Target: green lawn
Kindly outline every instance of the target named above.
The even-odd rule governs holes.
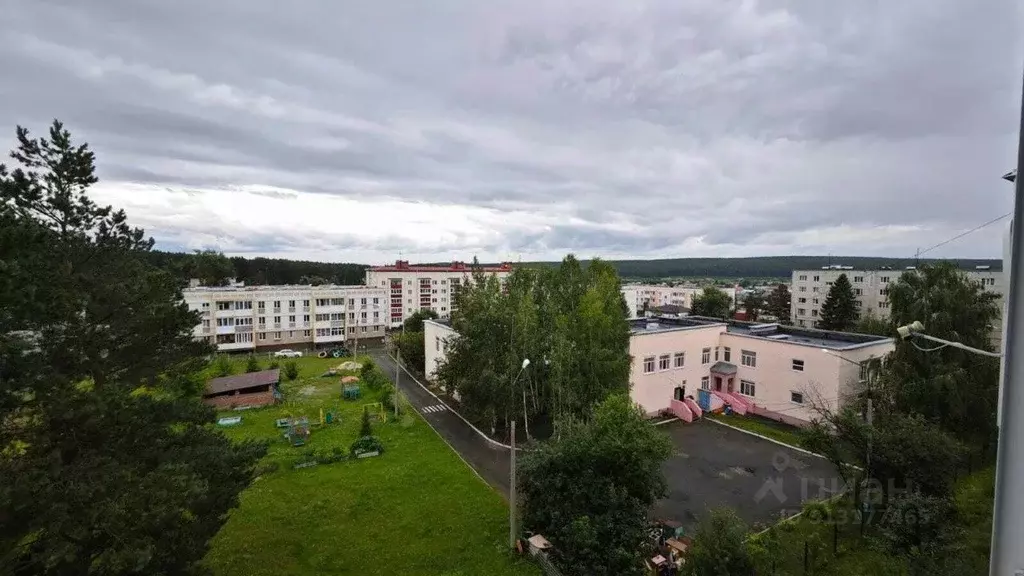
[[[381,438],[387,452],[378,457],[293,470],[290,465],[302,449],[287,445],[273,421],[290,414],[318,421],[320,408],[341,413],[341,423],[314,429],[306,447],[320,449],[338,446],[347,449],[358,433],[362,404],[376,400],[366,389],[360,402],[340,401],[339,377],[319,378],[320,373],[347,360],[300,358],[300,378],[282,385],[286,401],[275,407],[230,413],[244,417],[240,425],[223,430],[232,438],[265,438],[272,441],[266,460],[280,462],[281,468],[260,478],[242,495],[241,504],[215,539],[205,561],[217,575],[355,574],[494,575],[539,575],[534,565],[512,558],[505,550],[508,531],[506,506],[499,494],[479,479],[417,414],[376,424],[373,432]],[[244,358],[236,360],[240,371],[244,371]]]
[[[730,415],[710,413],[706,413],[707,417],[720,422],[794,446],[800,447],[799,428],[755,415]]]

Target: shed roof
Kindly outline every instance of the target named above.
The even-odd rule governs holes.
[[[270,385],[278,383],[280,379],[280,369],[272,369],[255,372],[215,378],[207,382],[207,389],[206,394],[216,394],[234,390],[243,389],[252,387]]]
[[[722,361],[718,361],[712,365],[710,371],[716,373],[726,375],[734,374],[738,371],[736,365],[729,362]]]

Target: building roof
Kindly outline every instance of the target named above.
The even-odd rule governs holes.
[[[892,338],[874,335],[803,328],[772,323],[735,321],[730,321],[727,329],[728,333],[749,337],[836,350],[853,349],[876,344],[892,342]]]
[[[418,265],[410,265],[408,261],[397,260],[394,265],[374,266],[368,270],[378,272],[463,272],[468,273],[473,271],[473,266],[460,261],[454,261],[448,265],[438,265],[434,264]],[[479,266],[483,272],[508,272],[512,270],[512,263],[505,262],[497,266]]]
[[[645,318],[641,318],[629,320],[631,334],[642,334],[671,331],[679,330],[698,329],[713,326],[723,326],[727,324],[725,321],[699,317],[680,317],[653,316]]]
[[[207,395],[260,386],[270,385],[278,383],[280,379],[280,369],[272,369],[255,372],[215,378],[207,382]]]

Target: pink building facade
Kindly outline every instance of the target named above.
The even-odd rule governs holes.
[[[861,384],[868,375],[868,361],[882,358],[893,349],[893,339],[859,334],[839,333],[746,322],[725,322],[699,318],[634,320],[630,349],[633,360],[631,375],[631,397],[651,416],[668,410],[685,420],[695,419],[697,411],[720,410],[728,406],[737,413],[751,413],[796,425],[806,424],[816,417],[820,408],[835,409],[842,406],[864,388]],[[698,405],[696,411],[688,400]]]

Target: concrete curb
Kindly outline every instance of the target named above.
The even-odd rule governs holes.
[[[678,421],[681,419],[677,418],[670,418],[672,419],[668,419],[652,423],[653,426],[659,426]]]
[[[399,366],[406,375],[424,390],[433,397],[449,411],[457,416],[477,434],[487,442],[492,445],[508,450],[513,449],[510,445],[502,443],[491,438],[480,430],[454,409],[427,387],[418,380],[413,374],[408,371],[404,365],[388,352],[385,354]],[[527,452],[531,450],[516,446],[516,450],[522,452]]]

